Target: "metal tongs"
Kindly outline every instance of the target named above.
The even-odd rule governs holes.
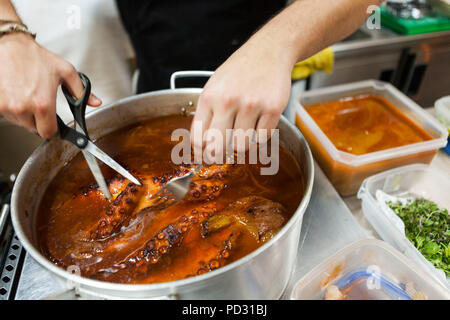
[[[90,140],[85,120],[85,115],[86,107],[91,91],[91,83],[87,76],[82,73],[78,73],[84,86],[84,92],[82,97],[78,99],[74,98],[67,88],[62,85],[62,90],[69,105],[71,111],[74,117],[74,125],[78,124],[84,133],[77,131],[75,126],[73,129],[65,124],[63,120],[57,115],[57,122],[60,138],[61,138],[70,142],[77,146],[82,152],[91,171],[97,183],[107,199],[112,199],[106,182],[98,164],[96,158],[103,162],[117,172],[137,185],[141,185],[139,181],[119,164],[100,149]]]

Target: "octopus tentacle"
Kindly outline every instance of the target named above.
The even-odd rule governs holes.
[[[120,190],[119,194],[108,208],[105,215],[90,232],[89,238],[92,240],[102,240],[112,235],[116,232],[133,217],[136,213],[134,212],[145,193],[151,193],[146,207],[150,207],[155,199],[150,196],[153,194],[167,183],[171,179],[175,177],[181,176],[189,172],[190,167],[180,167],[170,173],[166,173],[160,176],[155,176],[149,179],[141,178],[143,185],[139,186],[129,183],[124,189],[120,189],[121,184],[123,185],[123,179],[115,179],[111,180],[110,185],[111,189]],[[192,183],[191,187],[185,200],[195,200],[200,201],[211,200],[218,196],[223,189],[227,187],[222,178],[229,173],[220,167],[214,168],[206,167]]]
[[[132,215],[132,211],[136,208],[144,189],[142,186],[138,186],[132,183],[129,183],[126,188],[122,191],[107,209],[105,217],[100,221],[95,229],[91,233],[91,239],[103,239],[111,235],[115,232],[119,230],[122,225],[129,221]]]
[[[191,227],[203,221],[212,215],[216,210],[215,206],[205,204],[199,209],[201,210],[194,209],[187,215],[183,215],[176,221],[163,228],[139,250],[135,255],[120,263],[118,265],[123,267],[124,264],[128,266],[133,265],[140,266],[146,263],[157,264],[161,258],[163,256],[169,252],[171,248],[178,246],[182,243],[184,235],[189,231]]]
[[[189,191],[185,199],[192,200],[205,200],[209,201],[214,199],[218,197],[224,189],[228,187],[228,183],[233,172],[232,170],[238,167],[234,165],[227,164],[223,165],[212,165],[203,167],[193,179],[191,183]]]
[[[216,179],[212,179],[210,180],[199,180],[191,183],[188,193],[185,198],[186,200],[197,201],[209,201],[214,199],[218,197],[223,190],[227,187],[227,184],[220,180]]]
[[[214,270],[226,265],[227,261],[231,254],[231,251],[239,234],[238,232],[232,232],[229,236],[227,240],[223,241],[215,257],[204,263],[201,267],[196,270],[196,275],[200,275]],[[189,277],[194,275],[188,275]]]

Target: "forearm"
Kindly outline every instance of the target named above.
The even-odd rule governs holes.
[[[21,21],[12,4],[10,0],[0,0],[0,20],[4,20]]]
[[[367,10],[369,6],[382,4],[380,0],[297,0],[271,20],[248,41],[258,43],[263,42],[275,50],[280,49],[279,56],[293,65],[297,62],[305,59],[317,52],[338,41],[346,37],[358,28],[365,20],[368,16]]]
[[[0,81],[0,114],[11,122],[24,127],[33,132],[37,132],[44,138],[51,138],[57,133],[56,108],[56,97],[58,88],[62,83],[75,97],[80,97],[84,90],[83,85],[76,69],[68,62],[37,44],[30,35],[19,32],[13,32],[0,37],[0,62],[7,61],[1,64]],[[0,0],[0,20],[10,20],[20,22],[20,18],[9,0]],[[101,101],[91,93],[87,104],[97,106],[101,105]]]

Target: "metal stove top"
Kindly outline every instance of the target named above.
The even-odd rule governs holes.
[[[19,277],[23,263],[25,253],[19,240],[15,234],[11,224],[9,205],[11,193],[11,183],[5,179],[0,175],[1,180],[0,183],[0,300],[10,299],[14,296],[17,289]]]

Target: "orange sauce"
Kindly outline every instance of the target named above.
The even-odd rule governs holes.
[[[404,115],[391,104],[383,98],[371,95],[366,95],[305,107],[306,110],[325,134],[338,149],[353,155],[367,153],[434,138]],[[438,149],[434,149],[365,163],[349,163],[331,155],[301,116],[297,114],[296,123],[308,142],[315,159],[320,165],[322,169],[341,196],[355,195],[364,179],[376,173],[400,166],[416,163],[430,163]]]
[[[404,115],[397,110],[393,105],[384,98],[372,95],[348,98],[337,101],[322,103],[305,107],[305,109],[324,133],[331,141],[337,149],[356,155],[360,155],[415,143],[433,139],[433,137]]]
[[[120,269],[113,266],[138,254],[149,240],[158,236],[161,229],[171,224],[194,208],[198,208],[199,204],[184,200],[161,212],[153,212],[141,215],[130,223],[129,229],[106,239],[96,240],[80,240],[93,225],[103,217],[108,206],[107,200],[101,197],[84,197],[80,195],[94,180],[81,153],[58,173],[47,189],[40,204],[37,220],[37,236],[41,251],[53,262],[63,268],[73,265],[80,267],[82,276],[105,281],[124,283],[148,283],[172,281],[192,276],[218,249],[216,245],[221,237],[225,238],[231,232],[227,229],[207,237],[201,237],[201,224],[194,225],[191,231],[186,234],[181,245],[173,248],[157,264],[145,263],[139,269],[128,267],[124,263]],[[126,168],[142,175],[157,176],[163,173],[172,171],[174,167],[170,157],[172,148],[179,141],[171,141],[171,133],[178,128],[189,128],[193,117],[177,115],[162,117],[135,124],[112,133],[96,142],[98,146]],[[243,165],[241,174],[233,179],[218,197],[203,204],[215,205],[220,210],[240,198],[251,195],[264,197],[282,204],[285,208],[286,222],[293,215],[301,200],[304,192],[304,180],[299,167],[289,153],[281,146],[280,151],[280,168],[278,174],[271,176],[260,175],[261,164]],[[243,257],[261,245],[252,235],[242,232],[230,253],[227,253],[227,264]],[[114,173],[110,169],[101,166],[106,178],[112,177]]]

